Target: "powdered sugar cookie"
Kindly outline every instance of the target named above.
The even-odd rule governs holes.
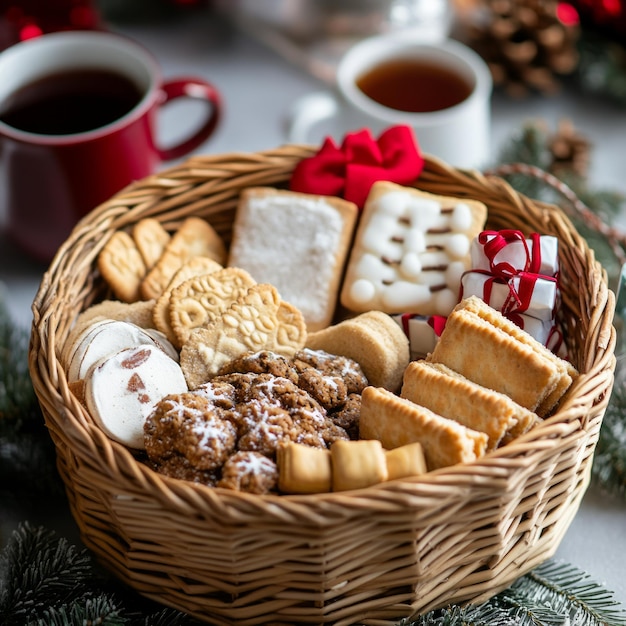
[[[95,421],[110,438],[132,448],[139,449],[144,448],[144,422],[157,402],[166,395],[187,392],[187,386],[179,365],[154,345],[144,345],[125,349],[108,356],[93,364],[85,377],[85,401],[89,412]]]
[[[233,228],[233,238],[229,254],[229,265],[245,268],[259,282],[271,283],[277,288],[282,298],[297,307],[303,313],[308,328],[315,330],[329,326],[334,313],[340,283],[358,215],[357,205],[340,198],[299,193],[266,187],[246,189],[241,195]]]

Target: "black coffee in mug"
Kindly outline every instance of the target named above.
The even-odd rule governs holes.
[[[434,112],[454,106],[464,101],[472,93],[472,85],[460,74],[441,64],[425,59],[398,58],[382,62],[359,76],[356,83],[360,90],[371,99],[389,108],[401,111],[417,113]]]
[[[136,84],[124,75],[104,69],[79,69],[52,74],[38,79],[18,89],[6,98],[0,111],[0,121],[17,129],[27,132],[45,135],[63,135],[87,132],[111,123],[122,117],[134,108],[141,99],[142,93]]]

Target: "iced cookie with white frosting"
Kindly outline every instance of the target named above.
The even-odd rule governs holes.
[[[96,321],[84,329],[73,341],[68,347],[65,353],[66,367],[68,382],[72,383],[85,378],[89,369],[95,362],[124,348],[146,345],[157,347],[167,354],[171,359],[178,360],[178,354],[174,347],[162,333],[153,329],[144,329],[133,323],[117,320],[105,319]]]
[[[179,364],[154,345],[142,345],[123,349],[98,361],[91,366],[85,378],[85,401],[88,411],[101,429],[112,439],[132,448],[144,449],[144,423],[156,404],[166,395],[186,392],[188,388]]]
[[[341,304],[350,311],[359,312],[378,310],[388,313],[413,313],[423,315],[448,315],[458,302],[461,276],[471,266],[470,243],[484,228],[488,208],[480,201],[436,195],[381,180],[373,185],[363,210],[348,263],[340,298]]]

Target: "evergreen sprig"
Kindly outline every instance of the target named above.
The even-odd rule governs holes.
[[[606,588],[592,580],[589,575],[574,566],[553,560],[548,560],[515,582],[507,589],[481,605],[461,607],[456,605],[433,611],[421,616],[417,620],[401,622],[406,626],[511,626],[563,626],[570,623],[579,626],[626,626],[626,611]]]
[[[64,492],[56,468],[54,445],[44,425],[44,421],[28,370],[28,351],[29,335],[26,329],[15,324],[6,305],[2,289],[0,289],[0,498],[7,507],[9,503],[28,504],[35,496],[58,497]]]
[[[33,527],[26,522],[21,524],[13,533],[7,545],[0,555],[0,623],[4,626],[83,626],[87,624],[98,624],[102,626],[121,626],[126,624],[152,626],[184,626],[197,623],[190,616],[172,609],[165,609],[144,599],[123,587],[109,575],[97,568],[88,552],[73,545],[53,532],[42,527]]]
[[[606,270],[613,286],[615,286],[621,266],[605,236],[588,223],[572,206],[557,189],[539,177],[520,173],[502,175],[513,188],[531,198],[559,205],[570,218],[583,238],[594,251],[597,258]],[[550,172],[553,160],[549,145],[551,133],[547,125],[539,121],[532,121],[525,124],[508,138],[501,147],[495,168],[503,164],[521,163],[535,167],[539,170]],[[577,173],[572,169],[561,168],[557,175],[558,179],[567,186],[590,211],[609,227],[614,225],[618,215],[626,209],[626,195],[613,190],[595,189],[590,186],[586,176]]]

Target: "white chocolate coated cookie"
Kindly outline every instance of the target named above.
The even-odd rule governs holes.
[[[85,402],[91,415],[101,429],[112,439],[132,448],[144,449],[144,422],[158,401],[169,394],[186,392],[188,389],[180,366],[155,345],[143,345],[124,349],[93,364],[85,377]]]
[[[177,358],[177,353],[172,345],[163,334],[153,330],[149,331],[141,328],[133,323],[116,320],[99,320],[85,329],[76,339],[73,345],[69,347],[66,356],[66,366],[68,382],[72,383],[84,378],[92,364],[101,359],[122,349],[143,345],[150,345],[158,348],[167,353],[170,358]]]

